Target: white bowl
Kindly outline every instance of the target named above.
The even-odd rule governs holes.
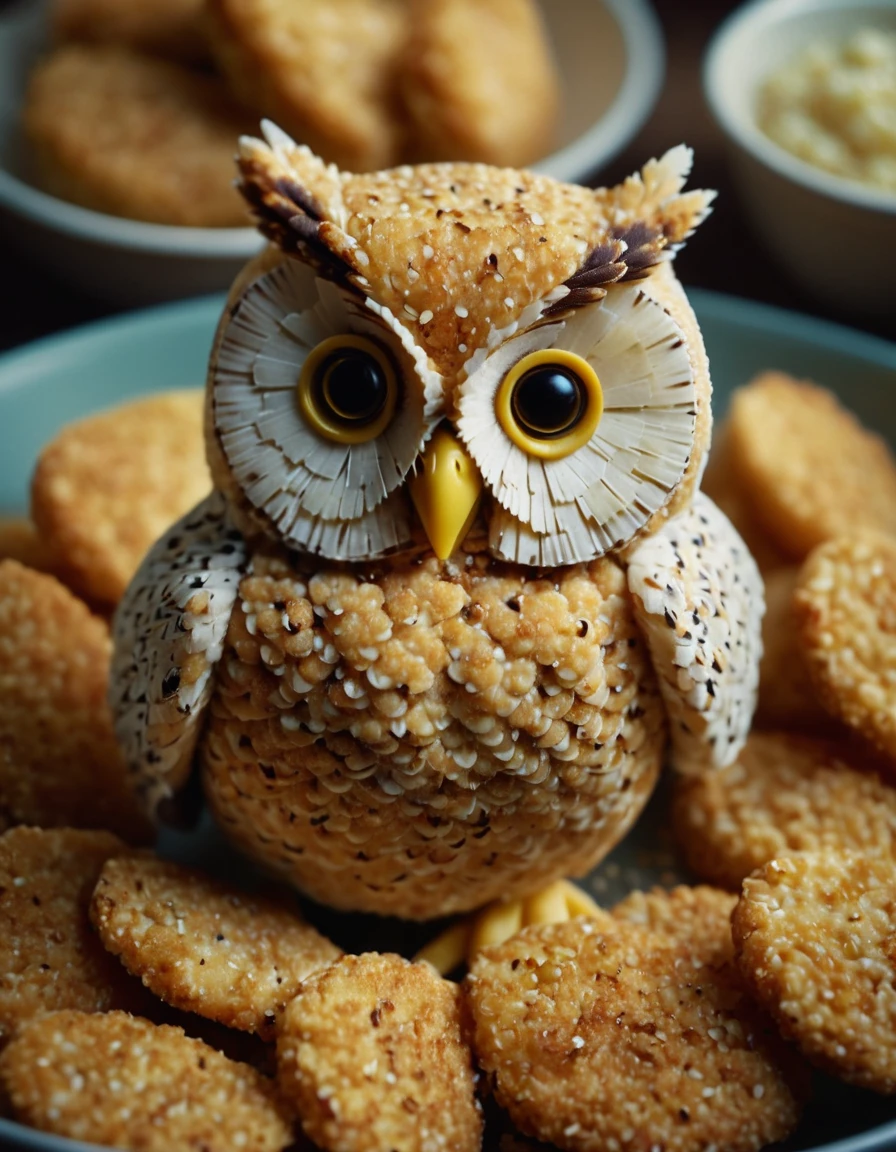
[[[851,31],[868,24],[896,32],[896,0],[752,0],[727,19],[712,38],[704,62],[704,90],[709,107],[726,135],[730,163],[747,215],[776,258],[802,287],[838,311],[876,315],[892,312],[896,291],[896,195],[824,172],[781,148],[757,126],[756,97],[763,80],[813,40],[845,38]]]
[[[202,229],[149,224],[106,215],[63,202],[38,190],[29,180],[28,153],[19,131],[20,110],[29,68],[46,45],[46,0],[25,0],[0,20],[0,220],[9,241],[73,286],[122,305],[134,305],[206,293],[228,287],[240,268],[263,243],[253,228]],[[564,112],[558,150],[532,167],[559,179],[579,183],[601,168],[630,142],[650,113],[663,81],[664,57],[661,30],[648,0],[539,0],[558,61],[563,89]]]

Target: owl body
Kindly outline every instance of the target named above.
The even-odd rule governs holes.
[[[426,918],[468,909],[590,869],[627,831],[647,801],[671,744],[686,771],[732,760],[750,725],[758,669],[761,584],[748,553],[724,517],[696,492],[710,435],[709,376],[699,330],[667,259],[707,211],[707,194],[680,192],[690,154],[680,148],[616,189],[592,191],[524,173],[472,165],[433,165],[354,177],[335,171],[269,127],[267,140],[241,143],[242,189],[273,246],[235,282],[214,342],[207,389],[206,434],[216,491],[151,550],[118,613],[111,699],[138,790],[151,810],[165,807],[198,765],[212,814],[238,847],[315,898],[335,906]]]

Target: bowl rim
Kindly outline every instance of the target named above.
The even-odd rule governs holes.
[[[801,15],[807,17],[820,11],[849,10],[849,0],[748,0],[722,21],[712,36],[704,53],[702,71],[704,98],[716,121],[730,139],[746,152],[782,177],[828,199],[887,214],[896,214],[896,195],[826,171],[794,155],[776,143],[759,128],[753,116],[739,116],[730,99],[731,86],[724,68],[725,57],[740,36],[758,26],[772,25],[783,19]],[[896,0],[863,0],[868,7],[896,12]]]
[[[660,22],[648,0],[600,0],[619,28],[625,48],[625,67],[620,85],[604,115],[581,135],[529,167],[533,171],[567,182],[579,182],[611,161],[642,127],[658,98],[665,72],[665,48]],[[251,258],[263,243],[255,226],[208,228],[150,223],[107,214],[65,201],[37,188],[0,165],[0,206],[70,239],[85,240],[104,247],[153,254],[160,257]],[[21,0],[0,17],[0,34],[14,35],[18,22],[28,17],[31,0]]]

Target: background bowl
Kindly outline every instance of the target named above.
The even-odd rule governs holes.
[[[71,285],[119,305],[140,304],[206,293],[228,287],[239,269],[260,247],[262,240],[253,228],[202,229],[149,224],[110,216],[73,205],[39,191],[30,181],[27,149],[19,131],[19,116],[29,69],[46,44],[46,1],[25,0],[0,20],[0,222],[10,242]],[[584,182],[631,141],[649,114],[661,88],[664,69],[663,44],[659,24],[647,0],[540,0],[540,7],[555,50],[562,86],[563,111],[557,151],[531,166],[566,182]]]
[[[877,315],[892,312],[896,289],[896,195],[827,173],[787,152],[762,132],[756,123],[756,96],[763,79],[814,40],[841,39],[864,24],[896,31],[896,0],[753,0],[726,20],[712,39],[704,61],[704,90],[709,107],[726,136],[729,158],[744,207],[756,230],[793,279],[819,299],[841,311]]]

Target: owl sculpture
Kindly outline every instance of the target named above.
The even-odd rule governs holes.
[[[163,815],[197,769],[213,816],[236,846],[307,894],[332,906],[426,919],[526,893],[593,867],[632,826],[670,755],[682,771],[708,771],[735,758],[750,725],[757,682],[763,590],[754,562],[728,520],[697,490],[711,437],[710,380],[701,334],[670,260],[708,211],[711,193],[682,190],[692,155],[678,146],[617,187],[591,190],[527,172],[460,163],[423,165],[364,175],[341,173],[266,123],[264,139],[239,143],[240,187],[270,245],[238,278],[226,304],[211,351],[206,394],[206,440],[215,491],[153,546],[117,613],[110,700],[137,789],[150,810]]]

